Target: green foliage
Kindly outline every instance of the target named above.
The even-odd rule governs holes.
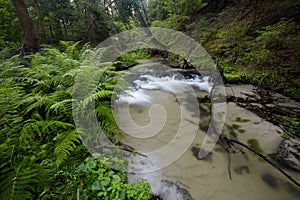
[[[131,65],[137,62],[138,59],[146,59],[150,58],[150,55],[145,52],[144,52],[140,50],[137,51],[128,53],[127,53],[121,56],[119,60],[125,63],[126,64],[130,65],[131,63]]]
[[[220,70],[229,83],[249,83],[290,96],[295,99],[300,99],[299,86],[299,65],[300,61],[299,40],[297,34],[300,29],[295,16],[289,15],[285,18],[278,18],[278,9],[282,9],[285,12],[294,5],[300,6],[293,1],[278,2],[279,8],[274,5],[270,6],[262,2],[258,2],[259,9],[255,12],[242,12],[238,9],[251,9],[241,5],[232,5],[225,8],[219,13],[210,13],[206,16],[201,15],[193,21],[189,26],[185,26],[194,37],[199,40],[213,57],[219,61]],[[273,19],[268,21],[265,18],[275,15]]]
[[[191,30],[193,37],[202,45],[212,37],[216,31],[212,26],[211,28],[209,21],[201,18],[195,21],[191,22],[189,26],[186,27],[188,28],[186,29]]]
[[[256,151],[260,153],[263,153],[263,151],[259,144],[258,140],[255,139],[251,139],[247,141],[249,146],[252,148]]]
[[[239,56],[243,55],[245,51],[245,43],[241,42],[245,39],[244,37],[248,30],[248,26],[243,21],[239,22],[232,22],[227,24],[227,25],[214,30],[210,30],[208,31],[212,33],[207,37],[208,39],[204,44],[210,53],[212,53],[215,57],[220,58],[226,58],[227,63],[228,62],[239,62]]]
[[[56,147],[54,151],[54,153],[56,157],[56,164],[57,166],[61,166],[65,160],[67,160],[71,153],[72,151],[73,153],[77,146],[77,145],[81,143],[80,138],[75,129],[74,130],[68,133],[69,132],[62,133],[56,136],[54,139],[56,142]]]
[[[150,3],[150,15],[152,22],[152,26],[159,26],[173,29],[178,30],[183,30],[185,29],[185,25],[187,25],[191,18],[200,10],[208,4],[202,2],[202,0],[192,0],[186,1],[188,0],[168,1],[158,0]]]
[[[250,73],[247,72],[237,68],[227,63],[220,63],[219,68],[220,72],[224,75],[226,81],[230,83],[247,83],[249,80]]]
[[[119,12],[117,17],[118,21],[121,21],[126,27],[130,28],[130,19],[133,15],[132,11],[133,9],[133,5],[131,4],[135,3],[134,1],[122,0],[116,0],[115,3],[115,7]]]
[[[142,179],[139,183],[135,184],[130,183],[126,183],[126,173],[115,170],[109,167],[113,161],[118,166],[126,166],[123,160],[116,158],[106,158],[98,154],[92,157],[88,157],[76,168],[72,168],[57,172],[53,178],[56,184],[52,186],[49,190],[54,192],[52,193],[48,192],[44,194],[42,199],[58,198],[63,199],[105,199],[109,200],[112,199],[119,200],[126,199],[146,200],[151,198],[151,188],[149,184]]]
[[[79,42],[62,41],[60,41],[60,46],[61,44],[64,48],[64,51],[67,55],[73,59],[78,60],[80,60],[80,50],[79,52],[77,45],[78,47]]]
[[[277,40],[288,40],[292,38],[288,37],[284,37],[287,36],[291,33],[296,31],[299,27],[296,24],[296,23],[291,20],[287,20],[283,18],[282,20],[274,24],[266,26],[261,29],[256,31],[259,35],[256,39],[257,42],[264,43],[265,45],[269,45],[269,43],[271,43],[280,42]]]
[[[61,42],[65,47],[65,52],[61,52],[55,48],[49,47],[39,53],[24,57],[16,56],[9,58],[2,57],[0,61],[0,161],[0,174],[1,180],[0,199],[36,199],[46,193],[55,193],[55,180],[49,178],[58,170],[62,169],[72,177],[72,167],[79,164],[88,154],[74,125],[72,110],[72,99],[74,80],[80,69],[81,63],[90,50],[80,50],[76,47],[77,43]],[[95,109],[102,128],[112,138],[118,137],[120,133],[114,120],[110,106],[110,100],[114,86],[117,82],[119,74],[110,67],[104,70],[94,93],[87,97],[83,102],[96,101]]]
[[[300,119],[295,117],[296,116],[292,117],[284,117],[279,115],[277,116],[276,117],[276,121],[277,121],[282,124],[283,124],[286,129],[288,132],[289,133],[295,136],[300,136]],[[291,136],[286,135],[288,139]]]
[[[249,63],[249,64],[253,65],[254,63],[259,66],[269,66],[272,68],[277,65],[281,65],[282,59],[286,60],[285,59],[286,55],[279,55],[281,49],[288,48],[292,44],[294,40],[293,35],[299,27],[293,21],[289,20],[281,19],[282,20],[272,25],[270,25],[260,28],[262,29],[255,32],[259,35],[255,39],[256,43],[248,42],[248,51],[245,55],[245,62]]]
[[[292,118],[290,121],[290,122],[292,126],[293,127],[291,127],[287,130],[294,135],[299,136],[300,136],[300,119],[298,118]]]
[[[0,193],[6,196],[8,191],[12,191],[12,199],[27,199],[22,193],[28,197],[34,196],[36,192],[43,192],[43,183],[47,182],[50,171],[43,170],[43,161],[50,158],[50,163],[55,163],[55,158],[52,152],[54,148],[65,148],[53,142],[54,137],[65,131],[74,129],[73,125],[69,124],[70,114],[62,113],[58,115],[53,114],[50,110],[52,105],[70,96],[65,88],[70,87],[68,81],[64,82],[62,68],[69,65],[63,65],[65,56],[61,53],[53,49],[41,55],[36,54],[31,57],[31,64],[22,59],[15,57],[2,61],[0,68],[1,84],[2,93],[7,96],[0,99],[0,104],[1,108],[5,108],[1,113],[1,118],[5,119],[0,122],[2,140],[1,150],[5,155],[11,152],[10,157],[11,164],[6,166],[3,182],[7,182],[16,183],[11,185],[7,184],[2,188],[6,189]],[[1,163],[7,162],[4,156],[1,156]],[[11,175],[15,177],[16,181],[12,181]],[[15,184],[21,184],[20,187],[15,188]],[[50,75],[55,72],[57,76]],[[22,186],[22,184],[27,185],[28,188]],[[44,172],[45,175],[39,174]]]
[[[151,11],[154,12],[152,13],[151,14],[157,19],[164,19],[162,18],[167,16],[162,16],[161,15],[160,13],[153,13],[155,12],[158,11],[166,13],[168,16],[169,18],[172,14],[173,15],[192,16],[193,15],[198,11],[202,9],[202,8],[206,6],[206,3],[203,3],[202,0],[192,0],[188,1],[184,0],[172,1],[167,1],[159,0],[154,3],[153,3],[152,7],[157,7]],[[159,18],[160,16],[161,16],[161,18]]]
[[[123,18],[120,15],[124,12],[132,13],[132,11],[124,8],[120,12],[116,7],[117,0],[113,5],[107,1],[85,1],[81,0],[71,1],[56,1],[38,0],[39,7],[36,7],[35,2],[31,0],[29,1],[25,1],[27,9],[31,18],[37,36],[41,43],[52,44],[59,44],[60,40],[90,42],[93,46],[97,45],[108,37],[114,32],[115,33],[119,32],[120,24],[125,20],[131,22],[129,17]],[[23,40],[23,35],[22,30],[14,9],[10,0],[0,0],[0,26],[1,30],[0,37],[0,47],[21,47]],[[45,34],[45,41],[42,37],[43,33]],[[117,25],[113,25],[115,21]]]
[[[14,47],[18,47],[23,41],[23,37],[21,27],[16,15],[14,8],[11,1],[7,0],[0,0],[0,17],[1,15],[0,22],[0,30],[1,28],[0,37],[0,47],[10,47],[8,48]]]
[[[292,97],[297,100],[299,101],[300,99],[300,92],[298,87],[296,86],[292,86],[287,88],[286,88],[282,91],[283,93],[284,94],[288,96]]]
[[[1,182],[0,199],[28,199],[34,197],[34,192],[41,188],[45,187],[49,182],[50,175],[49,171],[45,165],[36,163],[37,158],[28,156],[26,156],[18,165],[9,169],[5,168],[3,172],[0,168],[1,174]],[[14,163],[10,163],[11,165]]]
[[[151,22],[151,26],[154,27],[164,27],[164,22],[160,20],[155,20]]]
[[[97,103],[95,111],[97,116],[100,121],[100,126],[101,124],[102,129],[106,134],[108,136],[111,138],[115,138],[117,137],[121,138],[122,136],[119,131],[118,126],[115,120],[111,107],[109,106],[109,102],[100,102],[102,103]]]
[[[117,70],[121,70],[128,69],[128,68],[140,63],[137,61],[140,59],[149,59],[151,56],[147,53],[141,50],[137,50],[139,51],[129,52],[131,53],[126,53],[120,57],[113,63],[113,67],[117,68],[115,69]]]

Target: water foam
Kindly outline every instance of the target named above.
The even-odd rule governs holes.
[[[127,90],[126,89],[125,94],[119,95],[117,97],[116,103],[121,104],[127,104],[131,105],[142,106],[151,105],[152,103],[152,99],[149,95],[145,94],[143,90],[134,90],[136,91],[131,90]]]
[[[148,90],[161,90],[165,92],[171,93],[175,93],[179,86],[188,85],[200,91],[204,91],[210,93],[211,89],[212,89],[212,85],[209,81],[209,77],[202,77],[198,75],[192,75],[188,78],[182,77],[177,76],[177,74],[168,76],[164,76],[160,77],[160,76],[151,75],[147,74],[148,75],[140,75],[138,79],[133,81],[134,85],[127,90],[122,94],[117,96],[116,103],[121,104],[127,104],[131,105],[144,106],[151,105],[152,101],[151,96],[147,95],[146,92]]]

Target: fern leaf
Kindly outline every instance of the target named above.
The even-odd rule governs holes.
[[[67,129],[74,128],[74,125],[70,123],[60,121],[54,120],[49,121],[47,124],[46,124],[43,126],[45,130],[46,129],[49,127],[51,127],[53,129]]]
[[[41,165],[34,163],[35,160],[30,157],[25,157],[19,165],[9,171],[9,173],[5,173],[1,175],[0,192],[0,199],[17,200],[32,199],[34,196],[37,188],[46,184],[50,174],[48,169]]]
[[[95,110],[95,111],[100,122],[100,125],[105,134],[111,137],[121,137],[121,134],[119,130],[118,126],[116,122],[111,108],[109,104],[109,102],[101,102],[100,104],[99,102]]]
[[[54,104],[50,107],[50,110],[52,110],[56,113],[60,112],[61,111],[71,111],[72,107],[72,104],[73,100],[71,99],[65,99],[65,100],[58,102]]]
[[[44,106],[46,110],[49,108],[55,103],[53,99],[48,96],[35,95],[33,96],[29,96],[21,103],[25,103],[30,105],[25,109],[24,114],[26,114],[39,109],[43,106]]]
[[[56,156],[56,163],[57,167],[61,166],[61,165],[64,161],[68,159],[69,155],[74,151],[78,144],[80,144],[81,140],[79,135],[76,130],[75,128],[73,131],[65,133],[60,134],[56,136],[55,140],[57,141],[54,152]]]
[[[98,101],[106,99],[111,97],[114,92],[109,90],[100,90],[102,91],[98,91],[90,95],[86,98],[84,100],[82,103],[83,108],[85,108],[89,105],[94,101]]]

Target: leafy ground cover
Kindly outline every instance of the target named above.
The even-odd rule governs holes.
[[[6,55],[7,51],[1,51],[0,70],[0,150],[0,199],[151,199],[151,186],[144,179],[137,184],[126,183],[126,173],[110,169],[107,164],[108,160],[103,159],[100,161],[91,156],[83,144],[74,124],[72,113],[72,98],[74,79],[79,70],[86,55],[91,51],[87,45],[78,51],[77,43],[62,42],[63,52],[53,47],[46,47],[39,53],[25,56],[17,55],[10,57]],[[94,98],[96,105],[95,109],[101,122],[102,129],[112,138],[117,138],[120,134],[114,121],[110,107],[110,98],[113,93],[113,86],[119,77],[119,72],[114,71],[114,67],[109,66],[105,69],[105,77],[99,78],[106,83],[99,81],[96,94],[87,98]],[[123,163],[122,159],[117,159],[118,163]]]

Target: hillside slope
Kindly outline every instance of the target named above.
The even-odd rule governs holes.
[[[155,12],[167,13],[167,15],[160,14],[159,16],[152,14],[152,25],[157,26],[162,26],[179,30],[184,32],[194,38],[201,43],[214,59],[219,61],[219,66],[220,70],[224,75],[227,82],[234,83],[250,83],[266,89],[285,94],[295,99],[300,100],[300,25],[300,2],[296,0],[266,0],[262,1],[244,0],[203,0],[203,3],[208,3],[201,9],[196,9],[191,13],[179,15],[172,11],[172,7],[157,5]]]

